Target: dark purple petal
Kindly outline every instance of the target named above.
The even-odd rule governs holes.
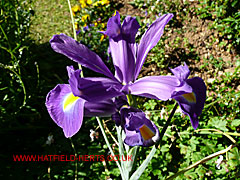
[[[127,43],[125,40],[120,40],[116,42],[111,39],[109,40],[110,46],[110,50],[113,61],[113,63],[115,67],[115,76],[119,81],[124,83],[126,84],[131,81],[132,81],[134,77],[135,63],[135,54],[132,54],[135,52],[134,47],[134,45],[132,44]]]
[[[144,96],[144,97],[157,99],[160,100],[167,100],[172,97],[173,94],[177,94],[174,92],[178,92],[187,93],[192,92],[192,88],[188,85],[184,83],[181,84],[179,80],[174,76],[147,76],[149,77],[144,77],[138,80],[134,83],[130,85],[129,86],[130,93],[134,95]]]
[[[174,99],[176,99],[180,106],[180,107],[184,114],[188,115],[190,118],[191,123],[194,129],[196,129],[198,126],[199,122],[198,118],[201,114],[203,107],[204,109],[204,105],[206,98],[206,86],[204,82],[201,78],[197,77],[193,77],[195,78],[189,79],[187,80],[187,84],[188,84],[192,87],[193,91],[192,93],[184,94],[183,95],[174,97]]]
[[[106,100],[98,102],[89,102],[87,101],[84,106],[84,116],[89,117],[97,116],[102,117],[108,117],[115,113],[117,110],[116,106],[115,105],[111,99],[107,100]]]
[[[123,107],[121,110],[121,113],[122,125],[124,129],[126,136],[126,137],[124,141],[127,145],[132,146],[137,146],[135,145],[144,146],[150,146],[157,142],[159,138],[159,131],[155,124],[153,122],[146,118],[144,112],[141,111],[137,109],[131,107],[127,108]]]
[[[127,105],[128,105],[128,101],[126,95],[123,96],[115,97],[114,100],[113,99],[115,106],[116,104],[117,109],[119,109],[120,110],[122,106]]]
[[[121,125],[121,117],[119,112],[115,112],[117,113],[112,114],[112,119],[118,127],[119,126]]]
[[[98,77],[100,78],[76,78],[77,77],[71,76],[74,77],[69,79],[69,84],[71,85],[72,89],[76,89],[79,91],[78,92],[77,94],[74,93],[75,96],[78,96],[90,102],[97,102],[101,101],[115,97],[119,96],[124,95],[120,90],[121,90],[122,86],[120,83],[113,80],[112,79],[104,78]],[[76,81],[76,79],[77,79],[77,88],[75,83]],[[77,91],[73,91],[76,92],[77,92]]]
[[[66,56],[76,62],[94,71],[105,75],[113,79],[115,79],[110,71],[98,55],[91,51],[85,46],[79,43],[70,37],[64,34],[59,34],[61,35],[54,35],[52,39],[50,41],[51,46],[53,50]]]
[[[134,43],[135,41],[135,37],[137,32],[140,27],[140,26],[135,18],[128,16],[127,16],[123,22],[122,26],[121,27],[120,16],[118,12],[116,12],[116,15],[112,17],[108,20],[107,26],[107,30],[104,32],[100,32],[102,33],[108,36],[109,36],[109,38],[114,40],[116,42],[120,40],[124,40],[130,43]]]
[[[137,22],[136,18],[135,18],[128,16],[124,19],[122,26],[122,35],[124,40],[130,43],[135,43],[135,37],[137,32],[140,27],[139,23]]]
[[[186,64],[185,62],[184,65],[181,65],[173,69],[170,69],[173,74],[181,81],[183,81],[187,80],[188,76],[190,75],[190,71],[187,65]]]
[[[48,93],[46,100],[46,106],[49,113],[51,117],[56,124],[63,129],[65,137],[71,137],[78,132],[82,124],[83,116],[83,109],[85,101],[85,100],[82,99],[78,97],[76,97],[72,94],[70,86],[67,84],[59,84],[52,90]]]
[[[141,39],[138,49],[136,64],[135,77],[136,80],[138,76],[143,64],[148,53],[158,42],[159,41],[161,36],[162,36],[165,25],[168,23],[173,16],[173,14],[166,14],[162,16],[153,23],[144,34],[142,38]]]
[[[104,34],[108,36],[110,36],[108,37],[115,40],[113,41],[117,41],[121,39],[122,37],[121,32],[121,28],[120,15],[117,11],[116,14],[116,15],[110,18],[109,19],[107,23],[107,30],[105,32],[101,32]]]

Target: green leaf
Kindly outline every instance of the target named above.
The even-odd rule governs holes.
[[[232,121],[231,126],[235,127],[240,125],[240,119],[236,119]]]
[[[226,129],[227,121],[225,120],[221,120],[217,118],[219,117],[213,117],[215,118],[211,118],[208,124],[215,127],[216,128],[223,131],[228,131],[227,127]]]
[[[153,157],[156,151],[156,147],[154,145],[151,151],[147,157],[141,165],[133,174],[130,179],[130,180],[134,180],[139,179],[142,174],[146,168]]]

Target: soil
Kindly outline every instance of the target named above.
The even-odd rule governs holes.
[[[175,27],[169,31],[163,33],[167,33],[168,38],[164,41],[165,47],[165,60],[167,67],[173,68],[179,65],[185,61],[189,67],[192,72],[191,76],[198,76],[203,78],[207,83],[211,83],[215,78],[219,78],[224,72],[228,72],[233,73],[235,69],[236,63],[237,58],[238,59],[238,52],[233,48],[227,48],[232,43],[225,39],[215,30],[210,28],[213,23],[213,20],[204,20],[199,18],[194,11],[188,13],[188,18],[181,23],[180,27]],[[165,73],[169,73],[169,69],[162,69],[157,66],[157,64],[151,63],[145,63],[140,76],[150,76],[162,74],[159,72],[165,71]],[[120,14],[122,14],[134,16],[138,15],[142,16],[144,13],[130,5],[128,0],[124,0],[121,2],[125,5],[120,10]],[[178,48],[170,46],[177,37],[179,40]],[[189,1],[191,7],[195,7],[199,6],[197,1]],[[222,67],[217,69],[211,61],[216,61],[215,64],[218,65],[222,62]],[[226,44],[221,47],[220,42],[224,43]],[[178,19],[181,17],[175,17]],[[147,62],[150,59],[146,59]]]

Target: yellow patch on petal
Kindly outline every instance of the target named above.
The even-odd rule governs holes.
[[[71,93],[65,97],[63,104],[63,110],[65,111],[69,110],[74,103],[80,98],[76,96],[75,96]]]
[[[188,102],[192,103],[196,103],[196,98],[194,93],[193,92],[191,93],[184,94],[182,95]]]
[[[144,125],[140,128],[139,129],[141,134],[144,140],[148,140],[154,136],[155,134],[150,128],[145,125]]]

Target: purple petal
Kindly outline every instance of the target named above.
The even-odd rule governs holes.
[[[78,83],[80,76],[81,70],[77,69],[79,70],[74,70],[73,67],[67,67],[68,74],[69,78],[69,82],[72,92],[74,95],[75,96],[79,96],[80,92],[80,90],[78,88]]]
[[[132,44],[127,43],[125,40],[120,40],[117,42],[113,41],[115,40],[110,39],[109,41],[110,45],[110,49],[113,61],[113,63],[115,67],[115,76],[119,81],[124,83],[126,84],[131,81],[132,81],[134,77],[135,63],[135,54],[132,54],[135,52],[134,47],[134,45]]]
[[[97,102],[112,98],[118,96],[125,95],[120,91],[122,87],[122,85],[118,82],[111,80],[113,79],[103,78],[99,77],[99,78],[79,78],[72,76],[73,78],[72,77],[69,81],[70,86],[71,84],[72,89],[77,89],[78,93],[73,95],[81,97],[86,100],[90,102]],[[77,88],[75,83],[77,80]],[[73,91],[76,92],[77,92],[77,91]]]
[[[130,93],[134,95],[144,96],[144,97],[157,99],[160,100],[167,100],[172,97],[172,95],[176,93],[174,92],[188,93],[192,92],[192,88],[188,85],[186,83],[181,85],[180,81],[174,76],[147,76],[149,77],[144,77],[138,80],[134,83],[130,85],[129,86]]]
[[[187,65],[186,64],[185,62],[184,65],[181,65],[173,69],[170,69],[173,74],[181,81],[185,81],[188,77],[190,75],[190,71]]]
[[[76,62],[94,71],[105,75],[113,79],[115,79],[110,71],[98,55],[91,51],[85,46],[79,43],[70,37],[64,34],[59,34],[61,35],[54,35],[52,39],[50,41],[51,46],[53,50],[66,56]]]
[[[119,126],[121,125],[121,116],[119,112],[115,112],[117,113],[112,114],[112,119],[118,127]]]
[[[126,135],[126,137],[124,141],[127,145],[132,146],[140,145],[141,146],[150,146],[157,142],[159,138],[159,131],[155,124],[153,122],[146,118],[144,112],[134,108],[122,108],[121,111],[123,127]]]
[[[137,33],[139,28],[140,28],[140,26],[138,22],[135,18],[128,16],[124,19],[122,26],[122,33],[123,39],[130,43],[135,43],[135,39],[136,33]]]
[[[117,11],[116,14],[116,15],[110,18],[109,19],[107,23],[107,30],[105,32],[101,32],[104,34],[110,37],[110,38],[115,40],[116,41],[120,40],[122,38],[121,35],[121,28],[120,15]]]
[[[83,109],[85,101],[85,100],[82,99],[78,97],[76,97],[72,94],[70,86],[66,84],[59,84],[52,90],[48,93],[46,100],[46,106],[49,113],[51,117],[56,124],[63,129],[65,137],[71,137],[78,132],[82,124],[83,116]]]
[[[120,40],[124,40],[130,43],[134,43],[135,41],[135,37],[137,32],[140,27],[140,26],[135,18],[128,16],[127,16],[123,22],[122,26],[121,27],[120,16],[118,12],[116,12],[116,15],[112,17],[108,20],[107,26],[107,30],[105,32],[101,32],[104,34],[108,36],[109,36],[109,38],[114,40],[116,42]]]
[[[197,128],[199,123],[198,116],[200,116],[203,108],[204,108],[204,104],[206,99],[206,86],[204,82],[201,78],[197,77],[193,77],[195,78],[189,79],[188,78],[187,83],[192,87],[193,91],[192,93],[184,94],[180,96],[174,97],[174,99],[176,99],[180,106],[184,114],[188,115],[190,118],[191,123],[194,129],[196,129]]]
[[[115,105],[111,99],[107,100],[106,100],[99,102],[86,102],[84,106],[84,116],[89,117],[97,116],[102,117],[108,117],[115,113],[117,110],[117,109]]]
[[[158,42],[159,41],[161,36],[162,36],[165,25],[168,23],[173,16],[173,14],[165,14],[155,21],[148,29],[143,36],[140,42],[138,49],[138,55],[136,63],[135,78],[136,80],[138,76],[143,64],[148,53]]]

